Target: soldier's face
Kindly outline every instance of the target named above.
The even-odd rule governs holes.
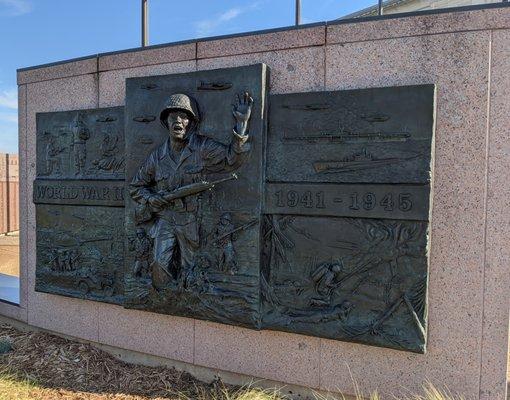
[[[186,112],[182,111],[171,111],[168,116],[167,123],[169,128],[170,134],[173,138],[181,140],[185,139],[187,129],[190,121],[188,116]]]

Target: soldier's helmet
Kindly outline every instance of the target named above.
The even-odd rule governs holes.
[[[180,93],[178,94],[174,94],[169,97],[165,103],[164,107],[160,114],[160,120],[164,127],[168,128],[167,119],[170,112],[174,110],[178,110],[185,111],[196,124],[199,120],[199,114],[197,105],[195,100],[184,94]]]

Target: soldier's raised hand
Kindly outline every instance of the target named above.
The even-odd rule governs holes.
[[[252,107],[253,103],[253,99],[248,92],[244,92],[244,93],[240,95],[236,95],[236,103],[233,107],[233,115],[236,121],[235,132],[241,136],[245,136],[251,114]]]

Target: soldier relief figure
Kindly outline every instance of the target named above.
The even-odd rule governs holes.
[[[114,172],[121,170],[124,166],[124,158],[117,155],[119,151],[118,146],[119,136],[113,132],[111,128],[108,127],[103,129],[103,139],[101,145],[100,144],[101,157],[93,161],[94,168],[101,171]]]
[[[52,175],[54,172],[57,176],[61,174],[61,158],[60,154],[66,149],[59,146],[57,141],[54,136],[50,136],[49,140],[46,146],[46,175]]]
[[[148,233],[153,240],[152,284],[155,289],[159,290],[177,281],[193,265],[197,257],[200,243],[199,232],[200,193],[212,188],[215,184],[232,178],[223,179],[216,182],[205,182],[204,177],[208,174],[234,171],[242,165],[250,149],[247,130],[254,99],[246,92],[237,98],[232,111],[235,121],[230,144],[226,145],[197,133],[201,115],[194,99],[184,94],[172,94],[160,114],[160,121],[169,134],[169,138],[152,152],[142,164],[132,180],[130,194],[133,200],[138,203],[134,218],[139,223],[149,221],[152,225]]]
[[[150,262],[151,250],[152,244],[149,238],[147,237],[145,229],[140,227],[136,231],[136,237],[133,241],[132,246],[135,253],[135,263],[133,272],[134,276],[143,276],[148,274],[150,269],[149,266]]]
[[[219,247],[220,251],[219,266],[221,270],[230,274],[233,275],[237,272],[237,263],[235,257],[235,251],[233,243],[235,239],[235,227],[232,221],[232,215],[229,213],[223,213],[216,229],[216,237],[215,244]]]
[[[73,140],[73,144],[72,144],[74,156],[75,175],[81,175],[85,173],[85,167],[87,155],[87,150],[86,145],[87,141],[90,137],[90,132],[82,120],[80,115],[78,115],[72,127]]]

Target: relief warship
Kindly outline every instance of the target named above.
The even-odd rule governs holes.
[[[420,154],[415,154],[405,157],[376,158],[365,149],[360,151],[339,161],[318,161],[313,163],[314,170],[318,173],[345,172],[350,172],[374,168],[393,164],[403,162],[417,158]]]

